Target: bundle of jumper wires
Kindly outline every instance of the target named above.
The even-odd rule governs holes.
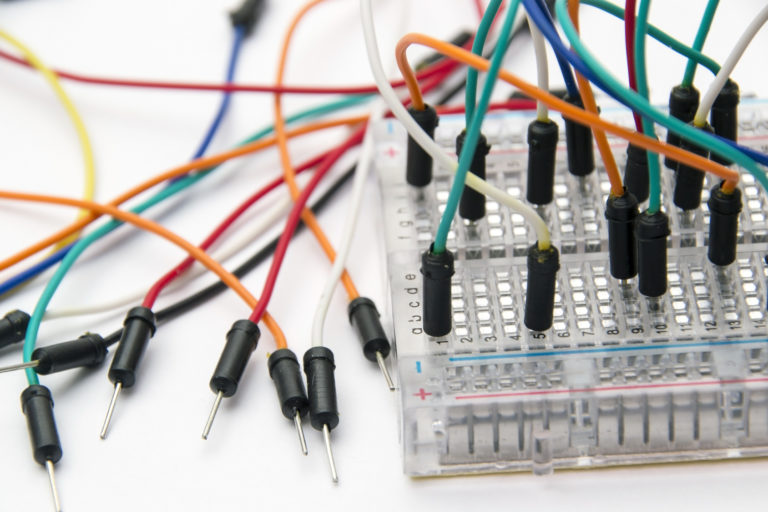
[[[324,346],[323,327],[337,282],[341,280],[348,299],[347,316],[362,345],[364,357],[381,368],[390,389],[395,389],[386,366],[390,348],[375,302],[361,295],[345,267],[374,150],[370,124],[393,114],[409,132],[408,183],[419,188],[430,182],[433,161],[456,173],[433,243],[424,255],[424,331],[439,337],[451,331],[450,290],[453,258],[446,245],[456,215],[471,221],[483,216],[486,195],[527,219],[538,238],[527,255],[531,279],[527,288],[525,325],[534,332],[550,329],[559,257],[540,209],[552,201],[558,131],[548,112],[556,109],[565,117],[569,172],[582,178],[594,170],[593,139],[612,185],[607,201],[612,275],[621,281],[638,277],[639,291],[650,298],[666,293],[666,240],[669,221],[662,207],[660,154],[676,173],[675,206],[687,211],[699,208],[705,171],[723,179],[710,193],[710,261],[727,266],[735,260],[738,215],[741,209],[738,168],[748,171],[768,190],[767,156],[737,144],[738,85],[729,77],[741,56],[768,16],[768,7],[757,13],[722,66],[701,52],[719,1],[709,0],[696,36],[690,47],[648,23],[650,0],[628,0],[623,8],[603,0],[584,1],[625,21],[628,85],[608,72],[578,36],[579,1],[491,0],[486,7],[475,1],[481,18],[477,30],[447,43],[422,34],[406,34],[394,49],[402,80],[389,81],[380,59],[370,0],[360,0],[363,30],[375,86],[332,87],[284,85],[289,44],[302,18],[323,0],[310,0],[294,17],[283,40],[275,82],[271,85],[238,85],[234,78],[242,44],[255,29],[265,3],[248,0],[231,15],[233,30],[232,48],[224,84],[186,83],[115,79],[89,76],[48,68],[29,48],[2,30],[0,36],[14,51],[0,53],[4,60],[36,69],[49,82],[71,118],[79,138],[85,166],[86,186],[83,200],[0,190],[0,199],[64,205],[79,209],[77,219],[70,225],[0,261],[0,270],[13,269],[47,250],[52,250],[0,284],[4,302],[10,303],[17,288],[40,275],[47,283],[31,314],[14,309],[0,321],[0,346],[10,350],[23,340],[23,363],[6,369],[25,369],[28,385],[21,398],[36,461],[49,471],[56,510],[61,509],[52,470],[62,456],[50,388],[40,385],[38,376],[84,367],[98,367],[106,360],[109,346],[117,345],[107,376],[115,388],[100,434],[105,439],[120,392],[135,385],[148,343],[161,325],[194,309],[229,288],[245,302],[252,314],[233,323],[210,382],[215,400],[202,436],[206,439],[223,398],[233,396],[261,337],[261,325],[269,330],[275,346],[268,359],[268,370],[276,388],[282,414],[295,425],[303,453],[308,453],[301,422],[307,418],[323,435],[333,480],[338,479],[329,436],[339,422],[332,351]],[[105,86],[220,91],[224,97],[193,159],[137,185],[108,202],[94,201],[95,161],[85,125],[63,87],[62,80]],[[69,270],[91,245],[126,224],[154,233],[190,254],[139,296],[131,294],[92,306],[53,311],[47,307]],[[189,242],[148,217],[149,209],[205,180],[221,163],[275,146],[284,172],[237,207],[200,244]],[[302,227],[308,227],[333,265],[314,315],[310,347],[300,362],[275,319],[267,311],[281,266],[295,232]],[[481,131],[484,115],[490,110],[535,110],[536,117],[529,127],[528,202],[516,199],[485,181],[482,170],[488,148]],[[229,151],[209,155],[209,147],[226,115],[234,92],[270,93],[274,98],[274,124],[250,136]],[[290,193],[290,208],[276,208],[248,230],[245,241],[259,237],[280,220],[285,224],[282,233],[231,273],[219,263],[242,249],[246,242],[207,252],[252,206],[284,184]],[[648,35],[689,59],[681,84],[672,91],[668,113],[649,104],[645,49]],[[105,337],[88,332],[72,341],[35,347],[42,321],[48,318],[85,315],[118,308],[128,309],[123,326]],[[314,217],[354,175],[354,187],[340,248],[337,253]],[[334,127],[349,127],[352,133],[335,147],[296,165],[289,155],[288,140]],[[501,67],[510,42],[529,28],[536,53],[538,85],[534,86]],[[196,260],[221,281],[161,310],[154,307],[159,295],[171,285],[194,277]],[[467,119],[456,160],[432,139],[439,114],[464,112]],[[592,89],[593,84],[634,112],[635,131],[601,119]],[[344,174],[309,208],[309,198],[346,152],[362,144],[356,166]],[[286,116],[281,102],[284,94],[346,95],[341,99]],[[554,50],[566,87],[564,98],[549,92],[546,44]],[[267,259],[271,264],[258,297],[238,280]],[[628,162],[622,178],[605,134],[609,133],[629,141]],[[498,79],[513,84],[525,97],[494,104],[490,98]],[[413,69],[405,53],[414,43],[431,48],[436,53]],[[707,68],[716,78],[702,96],[692,84],[698,65]],[[372,102],[369,116],[328,117],[331,113]],[[146,190],[154,194],[127,210],[120,207]],[[464,105],[444,107],[464,87]],[[447,79],[462,73],[467,78],[456,87],[447,87]],[[669,131],[665,142],[656,138],[655,124]],[[490,33],[497,39],[487,58],[483,56]],[[309,171],[312,177],[301,188],[296,176]],[[478,72],[487,74],[478,98]],[[103,216],[111,218],[92,229],[85,229]],[[406,101],[395,90],[399,88],[409,91]],[[569,40],[561,40],[556,22]],[[432,93],[434,108],[423,97]],[[520,22],[523,10],[528,24]]]

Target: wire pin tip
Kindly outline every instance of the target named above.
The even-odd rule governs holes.
[[[48,474],[49,480],[54,506],[55,512],[61,512],[62,510],[60,500],[57,489],[55,479],[54,463],[50,460],[46,460],[45,466]]]
[[[29,368],[33,368],[38,367],[39,361],[29,361],[31,362],[26,362],[8,366],[0,368],[0,373],[10,372]]]
[[[330,427],[325,423],[322,430],[330,469],[332,481],[335,483],[338,483],[339,479],[331,444]]]
[[[115,383],[114,391],[111,399],[109,405],[102,427],[99,437],[103,440],[107,439],[106,438],[107,434],[112,418],[116,404],[118,398],[122,389],[122,382],[119,381]]]
[[[384,358],[381,352],[376,351],[376,359],[379,367],[386,381],[386,383],[390,391],[394,391],[395,387],[393,381],[391,377]]]
[[[223,397],[223,391],[219,391],[216,396],[204,428],[202,435],[202,440],[207,440],[211,430],[213,422],[221,404]]]
[[[301,420],[301,416],[299,411],[297,410],[294,416],[294,422],[299,440],[301,448],[303,455],[308,455],[308,450]]]

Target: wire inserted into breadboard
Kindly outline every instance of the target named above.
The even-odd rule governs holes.
[[[558,468],[580,468],[612,465],[761,456],[768,456],[768,331],[765,254],[768,250],[767,199],[750,174],[742,174],[744,205],[739,221],[737,261],[724,268],[707,260],[708,192],[716,182],[708,176],[701,207],[684,213],[672,205],[673,172],[665,170],[663,188],[671,232],[668,245],[668,292],[655,299],[638,294],[636,278],[622,282],[610,276],[605,205],[610,188],[602,167],[584,179],[571,176],[566,169],[564,145],[558,151],[553,203],[539,208],[561,253],[552,329],[539,333],[523,327],[524,298],[527,280],[526,253],[535,237],[522,217],[487,199],[487,215],[477,222],[455,221],[447,245],[456,257],[452,288],[453,330],[446,336],[431,338],[422,331],[420,255],[428,247],[449,191],[452,175],[445,169],[435,168],[432,183],[417,190],[405,182],[406,133],[395,121],[387,120],[376,126],[377,162],[383,200],[388,268],[395,333],[405,472],[414,476],[528,470],[543,474]],[[482,129],[492,147],[487,159],[487,181],[524,201],[526,196],[526,128],[532,117],[527,113],[489,114]],[[740,141],[763,151],[768,143],[768,104],[746,101],[740,112]],[[434,138],[451,151],[464,123],[461,117],[442,117]],[[629,126],[632,118],[619,110],[604,109],[604,116]],[[626,142],[609,139],[619,164],[625,161]]]

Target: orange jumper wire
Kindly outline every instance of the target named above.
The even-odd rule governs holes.
[[[275,94],[274,99],[275,114],[274,119],[274,129],[286,184],[289,188],[292,199],[296,201],[301,193],[295,179],[295,175],[287,145],[287,135],[285,129],[285,121],[282,111],[281,94]],[[298,24],[306,12],[324,0],[312,0],[305,4],[293,18],[285,35],[280,55],[275,85],[280,87],[283,83],[284,73],[286,65],[288,51],[292,37]],[[335,259],[336,253],[313,213],[308,208],[304,208],[301,213],[301,219],[312,232],[328,258],[332,263]],[[348,272],[344,270],[341,279],[350,301],[358,298],[359,294]]]
[[[253,153],[272,146],[276,143],[276,137],[269,137],[237,148],[214,155],[194,160],[158,175],[134,187],[120,195],[107,205],[115,207],[145,191],[172,178],[183,175],[196,170],[209,168],[233,158]],[[98,218],[100,216],[93,213],[75,222],[55,233],[0,262],[0,271],[16,264],[75,233]],[[358,124],[366,120],[368,116],[357,116],[307,124],[286,133],[289,138],[318,131],[333,127]]]
[[[229,287],[238,294],[252,310],[259,302],[242,284],[238,278],[222,267],[219,263],[193,244],[158,224],[133,213],[121,210],[112,205],[105,205],[90,201],[53,196],[6,191],[0,190],[0,198],[71,206],[89,210],[93,213],[108,215],[112,217],[158,235],[180,247],[190,255],[213,272]],[[266,313],[263,318],[265,324],[272,334],[278,348],[286,348],[286,339],[282,331],[274,319]]]
[[[509,83],[530,97],[544,102],[552,109],[561,112],[565,117],[618,136],[644,149],[659,153],[685,163],[704,172],[709,172],[725,180],[723,190],[733,190],[739,179],[738,172],[708,159],[643,135],[609,122],[597,115],[574,106],[523,80],[511,73],[501,69],[499,78]],[[461,48],[423,34],[413,33],[404,36],[398,43],[396,49],[396,59],[415,104],[417,98],[422,98],[419,84],[407,59],[406,52],[410,44],[418,44],[426,46],[447,57],[461,62],[482,71],[487,71],[490,65],[488,60],[473,54]]]

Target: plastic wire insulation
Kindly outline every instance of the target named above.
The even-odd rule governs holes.
[[[350,204],[346,214],[346,221],[343,228],[341,241],[337,255],[327,278],[316,307],[313,319],[312,330],[312,346],[320,346],[324,345],[323,329],[328,310],[337,284],[343,272],[350,251],[362,204],[363,195],[369,172],[373,162],[374,144],[372,125],[382,119],[385,109],[384,103],[376,103],[372,109],[363,140],[354,178]]]
[[[231,100],[231,92],[225,92],[217,112],[201,143],[191,159],[201,158],[205,154],[228,110]],[[237,63],[242,45],[246,32],[245,26],[236,24],[233,28],[234,37],[225,79],[226,83],[230,83],[234,81]],[[190,255],[179,267],[173,270],[178,270],[177,275],[165,276],[166,282],[154,285],[150,290],[142,305],[151,310],[160,292],[177,277],[185,271],[195,261]],[[237,220],[237,215],[215,235],[201,244],[201,249],[206,250],[220,237],[230,224]],[[272,188],[261,194],[266,195]],[[279,182],[272,187],[279,186]],[[254,202],[262,197],[260,195]],[[181,267],[185,262],[187,266]]]
[[[281,96],[276,94],[274,100],[275,115],[274,115],[277,144],[284,176],[291,195],[294,200],[300,195],[300,191],[295,181],[295,175],[287,145],[287,139],[285,131],[285,122],[283,117]],[[296,13],[289,26],[284,37],[280,53],[278,68],[275,83],[279,86],[283,81],[291,39],[299,23],[307,12],[324,0],[310,0]],[[303,220],[315,237],[328,258],[332,263],[336,256],[336,252],[315,217],[309,209],[305,209],[301,214]],[[360,296],[348,272],[344,270],[341,280],[351,301]]]
[[[203,91],[240,92],[292,94],[326,95],[330,94],[357,95],[373,94],[377,92],[376,85],[345,86],[347,87],[335,86],[248,85],[240,84],[195,83],[119,79],[104,77],[98,77],[68,72],[56,69],[51,70],[60,78],[87,84],[156,89]],[[441,74],[445,71],[446,67],[453,64],[449,61],[443,61],[418,72],[420,80]],[[32,67],[28,61],[0,50],[0,58],[21,65]],[[403,80],[392,82],[393,87],[399,88],[405,85]]]
[[[182,314],[196,307],[227,289],[225,284],[220,280],[179,301],[156,312],[156,322],[160,325],[176,318]],[[242,277],[268,259],[275,251],[279,242],[280,236],[279,234],[231,272],[235,275]],[[341,189],[352,178],[355,168],[354,166],[343,173],[315,202],[312,208],[317,214],[324,209]],[[294,237],[307,227],[300,221],[294,232]]]
[[[636,0],[626,0],[624,14],[625,41],[627,68],[628,74],[628,81],[630,89],[637,91],[637,80],[635,66],[634,38],[636,27]],[[638,113],[633,111],[632,113],[635,126],[637,131],[642,131],[642,122],[641,117]]]
[[[361,18],[367,53],[371,70],[380,92],[387,105],[394,115],[403,125],[411,136],[441,165],[454,172],[457,166],[456,161],[428,136],[414,120],[400,101],[396,93],[389,84],[381,62],[373,17],[371,0],[360,0]],[[549,231],[543,219],[528,205],[480,179],[473,174],[468,174],[466,184],[481,193],[490,197],[514,211],[520,213],[535,230],[540,245],[544,249],[549,247]]]
[[[113,206],[82,200],[53,196],[6,191],[0,190],[0,198],[79,207],[117,218],[158,235],[180,247],[217,275],[244,300],[249,307],[253,308],[257,306],[257,301],[234,275],[230,273],[203,251],[188,241],[154,222],[127,211],[121,210]],[[29,363],[34,348],[41,320],[48,303],[67,271],[54,273],[36,306],[28,326],[24,346],[24,361]],[[286,343],[284,335],[274,319],[265,313],[263,317],[264,323],[273,335],[277,348],[286,348]],[[73,261],[81,254],[76,245],[67,255],[59,268],[61,269],[69,258]],[[37,382],[34,369],[28,369],[27,378],[31,385]]]
[[[62,260],[71,247],[71,242],[50,255],[42,261],[37,263],[17,276],[15,276],[4,283],[0,284],[0,295],[4,294]],[[218,110],[201,143],[194,154],[193,159],[203,156],[218,130],[229,107],[231,98],[231,93],[225,91]],[[234,79],[237,63],[242,47],[245,31],[243,26],[236,26],[233,31],[234,35],[226,75],[226,82],[231,83]],[[60,241],[57,246],[63,245]],[[85,215],[90,212],[84,211]]]
[[[65,110],[73,125],[80,145],[84,168],[84,184],[82,197],[87,200],[92,200],[94,196],[95,184],[95,163],[92,145],[85,125],[76,107],[60,83],[55,73],[43,63],[39,57],[20,41],[5,31],[0,29],[0,37],[19,51],[24,57],[43,77],[53,90],[57,98]],[[54,246],[54,251],[70,244],[78,235],[80,231],[76,231],[67,238],[60,241]],[[90,213],[82,209],[78,214],[78,219],[85,217]]]
[[[122,194],[107,205],[112,206],[117,206],[154,186],[181,175],[200,169],[207,169],[228,160],[260,151],[274,145],[276,141],[276,137],[268,137],[210,156],[197,159],[155,176],[132,188]],[[39,242],[0,262],[0,271],[40,251],[77,231],[97,218],[98,214],[90,213],[87,217],[76,222]],[[293,137],[318,131],[333,127],[345,126],[358,124],[366,120],[366,116],[354,116],[343,118],[309,123],[287,132],[288,137]]]
[[[224,96],[215,116],[201,143],[194,154],[193,159],[201,157],[205,153],[219,128],[230,104],[230,93],[224,93]],[[226,78],[227,82],[231,82],[234,78],[237,63],[245,33],[245,29],[241,26],[235,27],[234,32],[233,42],[226,74]],[[90,244],[118,227],[121,224],[113,221],[97,231],[95,235],[92,233],[79,249],[80,253]],[[188,183],[178,187],[173,187],[173,181],[171,185],[173,194],[199,180],[190,180]],[[63,277],[71,266],[71,264],[66,266],[62,265],[59,270]],[[70,258],[66,260],[74,263],[75,258]],[[170,197],[170,194],[165,194],[164,198]],[[181,177],[177,180],[184,180]],[[151,304],[147,307],[151,308]]]
[[[211,256],[219,262],[226,262],[241,251],[279,221],[284,219],[290,210],[293,201],[287,195],[283,197],[264,214],[259,215],[258,219],[239,229],[236,238],[226,242],[220,248],[211,250]],[[142,288],[123,293],[119,296],[95,303],[63,308],[47,308],[43,321],[66,317],[97,314],[124,308],[142,300],[146,293],[146,288]],[[528,100],[511,100],[492,104],[489,110],[535,110],[535,102]],[[182,275],[165,289],[172,292],[207,272],[206,268],[200,266],[192,269]],[[458,114],[464,111],[463,105],[445,108],[438,106],[438,111],[442,114]],[[313,161],[326,155],[326,153]],[[312,206],[314,212],[316,207]]]
[[[84,236],[74,244],[70,250],[64,256],[61,263],[54,273],[54,277],[60,282],[76,261],[80,255],[91,245],[123,224],[120,220],[112,219],[92,232]],[[189,176],[170,185],[146,201],[131,209],[131,213],[138,215],[153,206],[176,194],[200,180],[203,176],[199,174],[193,176]],[[51,286],[49,282],[46,286],[46,291]],[[49,298],[46,302],[51,302]]]
[[[634,42],[635,60],[635,70],[637,78],[637,93],[642,96],[645,100],[649,100],[649,92],[646,63],[645,45],[650,5],[650,0],[640,0],[636,21]],[[658,212],[661,207],[661,170],[658,154],[648,151],[647,160],[649,176],[649,196],[648,213],[652,214]],[[643,116],[642,121],[643,133],[651,138],[656,136],[653,121]],[[577,20],[579,7],[577,1],[570,10],[574,17]]]
[[[566,59],[556,53],[555,53],[557,62],[564,80],[565,87],[571,97],[577,97],[579,93],[570,65]],[[546,0],[537,0],[540,8],[543,13],[554,26],[554,21],[551,13],[545,1]]]
[[[614,77],[603,68],[580,40],[571,22],[567,17],[567,7],[566,0],[556,0],[556,8],[562,27],[573,47],[578,50],[578,55],[564,47],[552,25],[540,28],[557,52],[566,56],[583,75],[592,74],[591,68],[600,70],[602,78],[589,79],[631,108],[640,111],[642,115],[650,118],[681,136],[690,140],[699,145],[709,147],[711,151],[725,158],[736,162],[753,174],[763,187],[768,188],[768,178],[752,159],[728,145],[656,109],[641,96],[625,87]],[[717,173],[722,169],[710,167],[702,167],[702,163],[694,166]]]
[[[589,126],[594,126],[631,142],[639,147],[669,156],[674,159],[715,175],[724,180],[734,183],[738,181],[739,173],[735,170],[716,163],[708,159],[638,133],[607,121],[596,115],[578,108],[544,91],[506,71],[500,70],[499,78],[509,83],[530,97],[546,101],[550,109],[559,111],[564,116]],[[398,44],[398,52],[404,52],[410,44],[424,45],[447,56],[484,71],[488,69],[490,63],[485,59],[479,58],[466,51],[423,34],[412,33],[404,36]],[[413,72],[409,67],[403,70],[405,76]]]
[[[537,84],[540,89],[549,91],[549,85],[548,64],[545,40],[541,32],[526,13],[527,18],[532,40],[536,62],[537,74]],[[549,117],[547,105],[540,101],[537,101],[537,119],[543,122],[548,121]]]
[[[720,66],[711,58],[675,39],[654,25],[648,24],[648,34],[662,44],[683,56],[693,60],[698,64],[703,66],[709,70],[715,75],[719,72]],[[582,0],[581,4],[592,6],[597,8],[620,19],[626,19],[625,10],[618,6],[605,0]]]
[[[289,151],[282,108],[282,97],[277,93],[274,98],[274,122],[277,145],[284,177],[292,198],[296,200],[301,194],[295,179],[295,175]],[[287,63],[288,53],[293,36],[304,15],[325,0],[310,0],[299,9],[292,19],[284,36],[279,55],[279,59],[275,82],[278,86],[283,83]],[[301,217],[316,239],[329,260],[333,263],[336,257],[336,252],[321,227],[311,210],[305,208],[301,213]],[[345,270],[342,274],[341,279],[350,301],[359,297],[359,293],[349,273]]]
[[[193,155],[192,160],[202,157],[205,154],[229,109],[231,101],[231,92],[225,91],[218,109],[212,122],[198,148]],[[232,83],[234,80],[238,62],[245,36],[245,27],[241,25],[236,25],[233,29],[233,41],[228,63],[225,79],[226,83]]]
[[[537,102],[533,100],[521,99],[513,99],[505,101],[491,104],[488,109],[489,112],[494,111],[511,111],[536,110]],[[458,106],[444,107],[436,107],[436,111],[441,115],[459,114],[465,112],[464,105],[456,105]]]
[[[471,52],[477,55],[482,55],[486,40],[492,24],[500,8],[501,0],[491,0],[488,5],[483,14],[472,44]],[[474,114],[476,103],[478,76],[477,70],[471,68],[467,70],[467,77],[465,91],[465,122],[468,127]],[[421,94],[420,88],[417,87],[415,91],[409,86],[409,91],[415,109],[420,110],[424,110],[424,104]],[[504,41],[500,36],[499,41]]]
[[[285,218],[293,202],[286,194],[265,213],[259,215],[255,222],[250,222],[237,232],[237,237],[224,243],[221,248],[210,250],[210,256],[221,263],[227,262],[249,245],[262,236],[269,229]],[[87,316],[121,310],[142,301],[146,293],[146,286],[127,291],[95,303],[46,309],[43,321],[76,316]],[[196,266],[180,276],[164,289],[167,293],[181,288],[208,272],[204,266]]]
[[[467,130],[463,150],[459,156],[459,162],[442,215],[439,222],[432,247],[432,252],[439,254],[445,252],[448,237],[459,203],[465,185],[466,179],[480,135],[482,125],[503,60],[506,48],[498,45],[494,52],[481,95]],[[511,0],[510,5],[500,31],[499,40],[504,41],[508,40],[511,33],[516,13],[520,4],[520,0]],[[402,67],[402,60],[404,53],[397,52],[398,65]]]
[[[68,249],[64,248],[7,280],[0,284],[0,296],[22,283],[38,275],[63,259]],[[368,98],[364,96],[352,96],[347,98],[302,111],[289,117],[287,121],[292,123],[307,118],[312,118],[338,110],[356,105]],[[255,133],[240,144],[242,145],[258,141],[272,132],[272,125]],[[198,175],[202,176],[218,167],[214,167],[205,171],[201,171],[192,176],[179,177],[174,181],[191,180],[187,182],[189,186],[198,181]],[[138,292],[136,300],[140,300],[144,293],[144,290]],[[67,313],[61,316],[72,316]]]
[[[225,283],[219,280],[168,306],[155,312],[156,324],[160,326],[199,306],[228,289]],[[240,279],[270,257],[274,252],[279,241],[280,234],[265,245],[260,248],[251,256],[231,272]],[[339,177],[314,203],[311,207],[316,213],[320,213],[350,180],[355,170],[354,165]],[[119,329],[104,338],[105,345],[109,347],[119,341],[123,329]],[[300,221],[294,233],[294,237],[304,229],[305,225]]]
[[[707,4],[693,42],[692,48],[698,51],[702,50],[707,36],[711,27],[719,2],[719,0],[709,0]],[[696,60],[689,59],[686,65],[683,78],[681,83],[682,87],[688,88],[692,86],[697,65]]]
[[[694,125],[699,126],[704,126],[707,121],[707,116],[717,96],[732,73],[736,65],[751,42],[759,31],[768,20],[768,4],[758,12],[742,34],[724,62],[720,70],[702,98],[694,118]]]
[[[285,182],[282,176],[272,180],[244,201],[222,221],[216,227],[198,247],[206,252],[251,206],[252,206],[268,194]],[[147,293],[141,306],[152,309],[160,293],[172,282],[179,277],[195,263],[194,257],[189,256],[181,262],[158,280]],[[316,158],[295,168],[297,175],[312,168],[319,163],[320,158]]]
[[[260,300],[254,309],[249,319],[257,324],[264,315],[274,290],[277,278],[289,244],[299,220],[304,220],[301,214],[312,192],[319,182],[330,169],[348,150],[361,142],[363,135],[364,127],[355,131],[353,135],[330,153],[318,167],[309,182],[296,199],[286,222],[284,229],[277,246],[260,296]]]
[[[465,78],[450,87],[438,97],[435,103],[440,104],[445,104],[449,102],[461,92],[465,87],[467,82]],[[524,16],[520,18],[520,23],[517,23],[509,40],[505,44],[509,45],[521,35],[527,32],[529,26]],[[499,41],[496,41],[485,55],[489,58]],[[503,10],[504,2],[502,2],[502,8],[499,10]]]
[[[379,99],[371,108],[369,119],[364,129],[361,152],[358,156],[350,202],[346,215],[339,248],[316,306],[312,324],[311,339],[313,347],[324,346],[323,329],[332,298],[337,285],[344,271],[359,218],[363,195],[368,178],[369,172],[373,164],[374,152],[374,145],[373,126],[382,120],[386,110],[386,104]],[[405,26],[405,19],[406,9],[400,9],[403,15],[401,19],[402,23],[397,32],[402,32]],[[477,0],[476,5],[479,9],[481,19],[484,18],[481,0]]]
[[[482,19],[485,10],[483,6],[482,0],[473,0],[473,2],[479,18]]]
[[[592,131],[606,172],[611,186],[611,194],[616,197],[621,197],[625,193],[621,177],[612,151],[604,131],[593,127]],[[580,94],[585,110],[599,116],[599,112],[591,86],[588,80],[580,72],[575,72],[575,74]],[[572,19],[577,30],[578,30],[578,12],[571,11]]]

